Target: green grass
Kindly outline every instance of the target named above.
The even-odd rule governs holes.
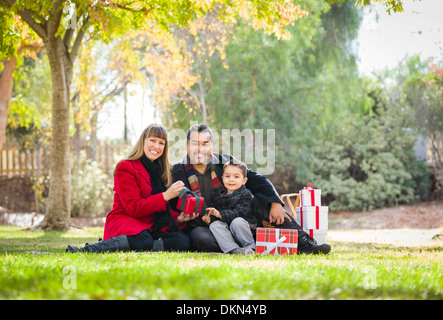
[[[102,234],[102,229],[93,228],[64,232],[28,232],[12,226],[0,226],[0,299],[443,299],[443,247],[401,248],[390,246],[334,242],[332,252],[326,256],[246,256],[191,253],[141,253],[71,254],[63,253],[67,244],[82,245],[86,242],[94,243]],[[25,253],[33,251],[49,252],[53,254]]]

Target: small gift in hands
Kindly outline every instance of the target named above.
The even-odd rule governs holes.
[[[184,187],[178,196],[177,209],[187,214],[200,213],[201,213],[203,207],[204,199],[199,193],[195,192],[192,191],[185,187]]]

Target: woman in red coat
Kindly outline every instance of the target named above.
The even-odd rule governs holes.
[[[165,128],[156,124],[151,124],[143,132],[128,157],[117,164],[114,176],[114,202],[112,211],[107,215],[104,231],[104,240],[92,245],[86,244],[85,248],[78,248],[68,245],[67,252],[88,252],[127,251],[131,250],[144,251],[150,250],[159,251],[167,250],[182,251],[189,250],[190,246],[189,238],[179,230],[185,226],[187,220],[195,218],[195,214],[191,215],[178,212],[169,206],[169,201],[177,196],[185,185],[181,180],[172,184],[168,158],[168,148],[167,133]]]

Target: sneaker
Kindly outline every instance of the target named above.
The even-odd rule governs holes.
[[[311,238],[308,234],[305,234],[298,238],[298,248],[297,250],[298,254],[327,254],[331,251],[331,247],[330,245],[325,243],[320,245],[318,244],[317,243],[315,239]]]

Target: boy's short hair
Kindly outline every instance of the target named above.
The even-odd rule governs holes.
[[[209,133],[211,138],[211,142],[213,142],[213,133],[211,129],[205,124],[196,124],[192,126],[191,126],[187,132],[187,143],[189,143],[191,133],[195,131],[199,133],[201,132],[205,132]]]
[[[224,172],[226,167],[231,165],[234,166],[235,166],[241,169],[243,176],[243,177],[247,177],[247,167],[245,163],[236,159],[231,159],[231,160],[225,163],[223,167],[223,174]]]

